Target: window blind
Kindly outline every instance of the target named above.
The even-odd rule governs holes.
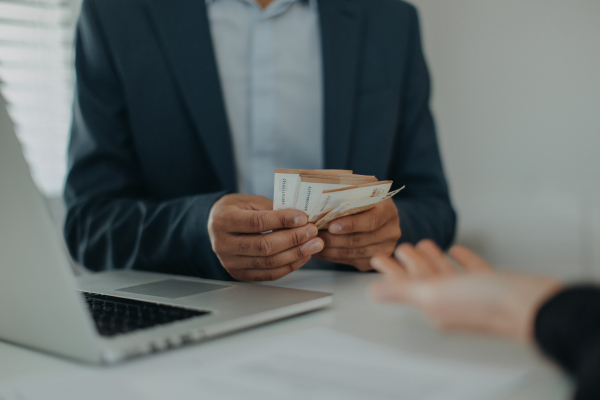
[[[79,0],[0,0],[0,89],[8,102],[8,111],[14,122],[17,135],[22,144],[25,157],[29,163],[33,178],[44,194],[48,196],[57,196],[62,192],[66,170],[66,152],[72,109],[74,77],[73,59],[74,55],[74,27],[79,8]]]

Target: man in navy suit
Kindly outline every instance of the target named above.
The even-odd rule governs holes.
[[[444,248],[452,242],[456,218],[449,199],[429,106],[429,78],[421,47],[416,9],[400,0],[84,0],[78,27],[76,55],[77,80],[65,197],[68,210],[64,233],[72,256],[92,270],[129,268],[221,279],[274,280],[296,270],[312,259],[311,266],[370,270],[369,259],[376,254],[391,255],[398,241],[414,243],[428,237]],[[274,168],[345,169],[394,181],[394,186],[406,185],[406,190],[369,211],[332,222],[327,230],[319,233],[300,210],[272,211],[273,172]]]

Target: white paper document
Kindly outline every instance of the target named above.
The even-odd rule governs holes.
[[[314,329],[274,339],[225,355],[219,359],[190,358],[189,354],[181,353],[185,359],[178,363],[176,357],[165,358],[159,368],[141,368],[143,362],[107,369],[98,368],[76,376],[29,382],[16,388],[0,390],[0,399],[31,400],[51,399],[72,400],[126,399],[131,400],[186,399],[245,400],[294,400],[298,399],[333,400],[375,400],[379,399],[436,400],[485,400],[508,396],[522,381],[526,374],[526,370],[513,370],[429,359],[397,351],[327,329]]]

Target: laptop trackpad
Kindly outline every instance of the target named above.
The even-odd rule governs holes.
[[[169,279],[161,281],[118,289],[116,291],[153,296],[174,299],[212,291],[226,288],[230,285],[197,282],[175,279]]]

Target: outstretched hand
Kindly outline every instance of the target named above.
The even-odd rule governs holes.
[[[536,313],[543,302],[561,289],[561,284],[553,278],[494,272],[488,263],[464,246],[456,245],[449,252],[458,265],[458,269],[440,249],[430,240],[423,240],[414,247],[409,244],[401,244],[396,250],[393,257],[374,257],[371,261],[372,267],[384,274],[384,279],[375,283],[370,290],[373,297],[378,301],[407,303],[417,307],[427,313],[439,328],[465,330],[495,334],[523,341],[530,341],[533,336],[533,327]]]

